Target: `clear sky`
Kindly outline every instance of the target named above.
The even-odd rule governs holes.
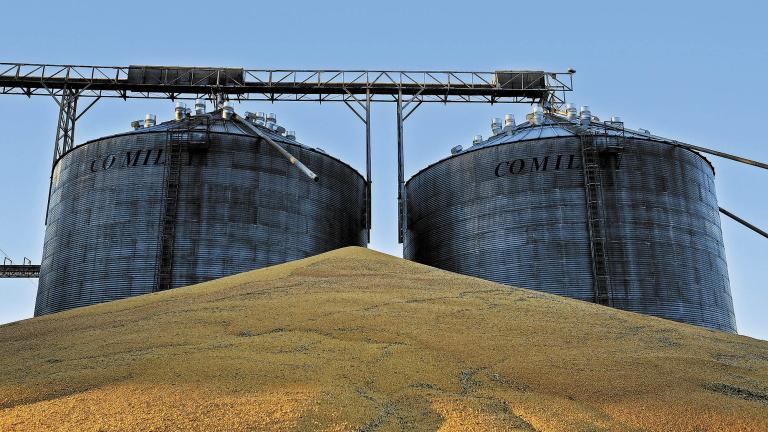
[[[764,128],[767,93],[768,48],[764,31],[768,8],[764,2],[632,2],[506,2],[394,1],[383,2],[320,2],[314,1],[258,2],[125,2],[81,1],[5,2],[0,30],[0,61],[98,65],[142,64],[268,68],[499,70],[512,69],[577,70],[571,101],[590,106],[595,116],[621,115],[628,128],[647,127],[654,133],[768,162],[768,145]],[[45,208],[57,110],[52,99],[0,95],[0,247],[18,263],[24,255],[39,263],[42,252]],[[520,119],[530,107],[521,105],[477,105],[422,105],[405,124],[406,176],[449,153],[451,146],[470,143],[473,134],[488,135],[490,119],[511,111]],[[768,340],[768,290],[765,283],[768,241],[724,217],[722,222],[739,333]],[[247,103],[234,106],[239,111],[272,111],[307,144],[322,147],[362,171],[364,167],[364,136],[362,124],[343,104]],[[396,234],[396,157],[395,110],[391,104],[373,107],[373,224],[371,248],[401,256]],[[713,157],[720,204],[757,225],[768,228],[768,171]],[[174,110],[171,101],[110,101],[101,101],[78,122],[76,143],[129,129],[129,122],[153,111],[160,121],[170,119]],[[0,324],[32,316],[37,280],[0,279]]]

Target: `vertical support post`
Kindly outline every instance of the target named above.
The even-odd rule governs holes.
[[[53,158],[53,164],[65,153],[73,147],[78,95],[77,91],[65,87],[62,93],[59,103],[60,107]]]
[[[366,214],[367,241],[370,242],[370,233],[372,222],[372,204],[371,200],[372,198],[371,153],[371,144],[370,121],[371,97],[370,90],[366,90],[366,103],[365,126],[366,130],[365,134],[366,144]]]
[[[367,89],[364,102],[357,98],[355,95],[348,91],[346,96],[342,100],[365,125],[365,141],[366,163],[365,200],[365,206],[364,223],[366,230],[367,242],[370,243],[370,233],[372,217],[372,195],[371,188],[372,182],[371,169],[371,138],[370,129],[371,117],[370,113],[371,109],[371,101],[372,101],[370,89]],[[360,113],[358,108],[349,101],[354,101],[364,111],[364,115]]]
[[[407,212],[405,196],[404,173],[404,160],[403,137],[403,124],[402,101],[402,91],[399,91],[397,98],[397,140],[398,162],[398,242],[403,244],[405,232],[407,228]]]
[[[47,225],[48,220],[53,178],[53,172],[56,163],[62,155],[73,148],[75,127],[77,116],[77,104],[79,92],[69,88],[64,88],[61,94],[60,100],[54,99],[59,105],[59,113],[53,155],[48,197],[46,209],[45,224]]]

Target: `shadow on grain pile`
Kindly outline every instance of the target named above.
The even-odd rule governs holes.
[[[61,313],[0,326],[0,430],[305,430],[309,431],[488,430],[558,431],[569,430],[768,430],[768,343],[452,274],[360,248],[346,248],[315,257],[184,288]]]

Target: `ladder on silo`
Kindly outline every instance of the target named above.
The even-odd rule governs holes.
[[[161,291],[171,288],[176,224],[177,218],[183,148],[187,147],[190,140],[190,133],[188,128],[182,129],[171,129],[167,130],[166,163],[162,201],[162,214],[159,232],[159,244],[154,291]]]
[[[606,247],[607,247],[606,233],[604,225],[604,217],[600,200],[602,186],[600,176],[600,165],[599,156],[593,134],[587,132],[580,134],[583,172],[585,186],[588,229],[590,241],[590,249],[592,261],[594,298],[595,303],[611,306],[610,287],[611,283],[610,279]]]

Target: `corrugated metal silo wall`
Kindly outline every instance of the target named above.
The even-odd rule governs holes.
[[[404,243],[404,257],[421,263],[506,284],[593,301],[592,273],[579,138],[561,137],[519,142],[477,149],[438,162],[415,175],[407,184],[408,230]],[[646,140],[627,139],[620,158],[603,156],[603,192],[610,272],[612,281],[612,305],[619,308],[721,330],[736,332],[712,169],[703,158],[689,151]],[[597,139],[598,146],[605,146],[605,140]]]
[[[57,163],[54,173],[35,312],[39,315],[150,292],[153,288],[162,193],[163,165],[157,165],[158,159],[164,160],[164,155],[157,152],[164,147],[164,142],[158,142],[156,135],[137,134],[119,136],[94,142],[71,151]],[[139,150],[143,153],[136,167],[128,167],[125,158],[130,151],[132,161]],[[146,165],[143,160],[149,155]]]
[[[291,152],[321,177],[319,183],[312,182],[264,142],[242,135],[215,134],[209,151],[199,154],[191,153],[194,167],[185,164],[182,169],[173,272],[174,286],[182,286],[248,270],[291,261],[346,246],[365,246],[367,242],[364,226],[365,190],[364,179],[350,167],[328,156],[296,146],[288,147]]]
[[[177,287],[309,256],[344,246],[365,246],[367,242],[362,216],[365,196],[363,178],[350,167],[328,156],[293,145],[289,149],[322,178],[318,183],[311,182],[266,144],[246,136],[212,133],[210,149],[182,153],[181,183],[175,238],[172,286]],[[167,134],[162,131],[125,134],[94,141],[73,150],[61,159],[55,169],[35,316],[151,292],[154,286],[158,253]]]

